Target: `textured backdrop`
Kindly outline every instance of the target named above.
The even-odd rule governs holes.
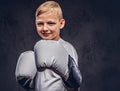
[[[120,1],[118,0],[55,0],[59,2],[63,10],[65,21],[66,19],[66,24],[65,28],[61,31],[61,35],[64,40],[68,41],[72,44],[73,44],[77,51],[79,58],[79,67],[80,67],[83,78],[83,82],[81,86],[81,91],[120,91],[120,56]],[[22,1],[18,0],[0,0],[0,80],[0,91],[25,91],[16,83],[14,74],[17,61],[18,58],[21,52],[29,50],[33,50],[33,47],[36,42],[40,39],[37,34],[34,21],[35,21],[35,19],[34,15],[36,8],[45,0],[26,0]]]

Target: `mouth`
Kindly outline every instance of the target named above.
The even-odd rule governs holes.
[[[42,33],[44,37],[48,37],[51,33]]]

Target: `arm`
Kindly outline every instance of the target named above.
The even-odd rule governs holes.
[[[65,46],[65,48],[69,55],[68,59],[69,63],[68,61],[69,76],[67,80],[62,79],[64,80],[63,81],[68,88],[69,88],[68,91],[79,91],[79,89],[72,89],[75,88],[79,88],[81,84],[82,78],[81,73],[78,66],[78,56],[76,51],[74,47],[70,44],[67,45],[69,46]]]
[[[73,58],[69,55],[69,60],[68,64],[69,76],[67,80],[62,79],[64,80],[63,81],[68,88],[79,88],[81,84],[82,78],[80,71]]]

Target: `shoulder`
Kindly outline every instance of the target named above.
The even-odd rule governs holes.
[[[61,44],[65,47],[75,49],[72,44],[62,39],[60,39],[59,42]]]
[[[78,60],[78,56],[76,50],[72,44],[62,39],[60,39],[59,42],[66,50],[71,57],[77,62]]]

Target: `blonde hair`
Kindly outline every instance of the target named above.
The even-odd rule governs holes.
[[[46,1],[46,2],[40,5],[37,9],[35,15],[37,17],[42,14],[48,12],[54,12],[58,13],[60,19],[64,18],[63,17],[62,10],[60,6],[57,2],[53,1]]]

